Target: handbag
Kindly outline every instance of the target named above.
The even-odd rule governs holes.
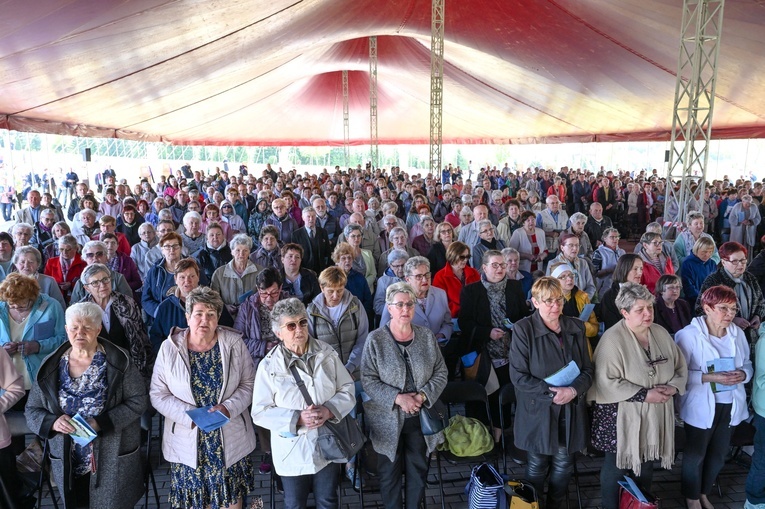
[[[509,480],[506,485],[505,490],[510,498],[510,502],[509,505],[510,509],[539,509],[539,504],[536,492],[533,486],[528,482],[516,480]]]
[[[641,501],[632,493],[620,485],[619,505],[619,509],[660,509],[660,501],[649,493],[643,492],[644,496],[648,501]]]
[[[487,463],[483,463],[473,468],[470,479],[465,490],[468,500],[468,509],[503,509],[507,508],[507,495],[504,489],[504,482],[501,476],[493,466]]]
[[[336,463],[346,463],[362,449],[366,441],[366,437],[357,421],[349,416],[345,416],[336,423],[327,420],[318,430],[318,437],[317,442],[321,454],[324,460]],[[290,370],[306,402],[310,407],[314,404],[294,364]]]
[[[429,409],[424,406],[420,407],[420,419],[422,432],[424,436],[434,435],[444,430],[449,425],[448,410],[445,404],[437,399]]]

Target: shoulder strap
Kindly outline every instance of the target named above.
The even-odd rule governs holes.
[[[308,392],[303,381],[300,376],[295,366],[293,365],[289,368],[296,382],[298,387],[306,402],[310,406],[314,405],[313,401]]]

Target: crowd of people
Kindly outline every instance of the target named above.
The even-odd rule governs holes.
[[[448,381],[465,375],[460,357],[475,351],[499,388],[485,380],[490,409],[465,407],[500,442],[499,389],[512,384],[517,399],[513,434],[516,447],[527,452],[526,475],[547,508],[561,507],[569,486],[576,451],[601,451],[602,507],[618,508],[618,482],[626,473],[649,492],[655,462],[668,469],[674,461],[676,419],[683,423],[682,492],[690,508],[712,508],[708,496],[724,463],[733,429],[746,420],[756,426],[755,450],[747,482],[747,507],[765,507],[765,347],[759,339],[765,312],[765,252],[760,247],[765,209],[762,182],[714,180],[681,205],[666,193],[666,180],[653,173],[484,167],[474,177],[449,164],[440,175],[411,175],[399,169],[336,169],[313,175],[267,168],[259,175],[219,171],[206,176],[187,165],[155,182],[143,180],[132,188],[111,169],[99,174],[93,187],[69,171],[62,194],[46,188],[27,189],[9,232],[0,232],[0,412],[24,412],[31,431],[49,442],[53,478],[67,507],[132,507],[143,493],[140,422],[157,412],[164,416],[163,455],[171,464],[170,506],[179,508],[238,507],[254,486],[255,470],[279,476],[286,508],[301,508],[312,491],[318,508],[337,508],[337,487],[343,474],[358,488],[363,481],[353,457],[342,467],[318,454],[319,429],[327,422],[338,422],[363,404],[386,508],[418,507],[425,493],[429,457],[444,436],[422,434],[418,414],[436,402]],[[18,482],[13,464],[24,443],[10,437],[0,415],[0,479],[6,487]],[[225,425],[205,432],[187,412],[199,408],[225,415]],[[96,441],[84,445],[70,438],[77,414],[99,434]],[[557,385],[547,381],[561,370],[574,374]],[[15,205],[8,189],[4,217],[9,221]],[[252,453],[259,445],[264,460],[255,466]],[[676,221],[684,206],[686,221]]]

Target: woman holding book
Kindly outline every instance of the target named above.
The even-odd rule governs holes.
[[[736,291],[721,285],[709,288],[699,298],[705,316],[693,318],[690,324],[678,332],[675,339],[687,362],[688,370],[687,393],[679,398],[679,414],[685,422],[686,444],[683,455],[681,487],[690,509],[712,508],[707,497],[725,461],[733,428],[749,417],[744,385],[752,378],[753,372],[749,346],[745,333],[733,321],[737,312]]]
[[[549,470],[549,482],[546,507],[560,507],[564,505],[573,466],[574,453],[585,448],[589,441],[589,426],[585,396],[593,381],[593,370],[583,321],[563,315],[564,293],[559,280],[553,277],[541,277],[531,288],[532,300],[536,310],[531,316],[518,320],[513,329],[513,340],[510,344],[510,377],[515,388],[517,402],[514,432],[516,447],[528,453],[526,476],[534,486],[541,500]],[[558,380],[553,380],[552,375],[560,375]]]
[[[39,436],[49,441],[52,473],[65,507],[81,507],[125,509],[134,507],[144,492],[140,418],[148,404],[144,379],[131,360],[128,352],[99,337],[102,324],[102,310],[95,303],[76,303],[66,310],[66,332],[69,340],[47,357],[40,367],[26,406],[26,419],[30,429]],[[75,442],[71,434],[85,437],[83,422],[97,435],[91,442]]]

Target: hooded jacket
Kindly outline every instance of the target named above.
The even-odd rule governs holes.
[[[339,305],[342,310],[337,325],[332,319],[323,294],[319,294],[307,308],[309,319],[309,334],[313,337],[330,345],[338,353],[346,368],[352,374],[357,373],[361,363],[361,357],[369,328],[368,317],[358,298],[345,289]]]

